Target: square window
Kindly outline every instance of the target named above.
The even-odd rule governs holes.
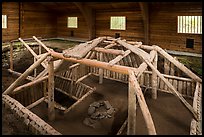
[[[188,39],[187,37],[186,42],[186,48],[194,48],[194,39]]]
[[[7,28],[7,15],[2,15],[2,28]]]
[[[68,17],[67,27],[70,28],[77,28],[78,26],[77,21],[77,17]]]
[[[126,30],[126,17],[124,16],[112,16],[110,20],[110,29],[117,30]]]
[[[202,34],[202,16],[178,16],[177,32],[179,33],[183,33],[198,34]]]

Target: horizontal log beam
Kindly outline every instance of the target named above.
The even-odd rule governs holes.
[[[155,48],[158,52],[172,63],[186,74],[193,79],[198,82],[202,83],[202,79],[200,78],[196,75],[189,69],[186,67],[181,63],[174,58],[166,52],[161,48],[159,46],[155,46]]]
[[[27,45],[20,37],[19,39],[23,44],[30,52],[34,57],[34,58],[39,59],[37,54],[28,46],[30,45]],[[44,68],[48,68],[47,67],[45,63],[41,62],[41,64]]]
[[[109,65],[112,66],[118,62],[131,53],[131,51],[130,50],[126,50],[123,54],[124,55],[119,55],[115,58],[113,60],[109,61]]]
[[[130,50],[134,53],[138,55],[139,56],[143,56],[141,57],[145,60],[150,60],[150,54],[149,54],[143,50],[139,48],[137,48],[141,45],[134,46],[130,44],[127,43],[123,40],[118,39],[116,42],[121,45]]]
[[[128,70],[132,70],[137,71],[137,69],[135,68],[124,66],[116,65],[112,66],[112,67],[107,64],[109,63],[97,61],[96,60],[84,59],[68,58],[64,57],[63,54],[55,52],[51,52],[51,55],[55,58],[63,59],[67,61],[79,63],[89,66],[101,68],[106,69],[111,71],[120,73],[124,74],[128,74]]]
[[[43,97],[33,103],[26,107],[28,109],[30,109],[36,106],[45,100],[45,97]]]
[[[79,99],[76,101],[78,102],[76,102],[71,106],[64,111],[64,114],[68,113],[70,111],[74,109],[72,108],[74,108],[81,102],[86,98],[97,89],[95,88],[92,89],[84,95]]]
[[[92,50],[94,50],[98,52],[107,53],[109,54],[120,55],[124,54],[124,51],[123,50],[109,49],[101,48],[97,47]]]
[[[50,53],[48,53],[43,56],[37,61],[28,68],[20,77],[16,79],[16,81],[11,84],[6,90],[3,94],[6,95],[4,94],[8,94],[14,90],[27,76],[37,67],[45,60]]]
[[[10,69],[7,69],[8,72],[13,74],[19,77],[20,75],[21,77],[22,73],[14,71]],[[34,77],[30,76],[27,76],[26,79],[31,81],[34,80]]]
[[[66,108],[59,104],[55,102],[54,103],[54,107],[58,109],[63,111],[67,109],[68,108]],[[44,101],[46,103],[48,103],[48,99],[46,97]]]
[[[185,100],[182,96],[174,87],[169,81],[165,78],[164,77],[151,63],[147,60],[145,60],[145,61],[149,66],[158,76],[168,87],[169,88],[170,88],[172,92],[175,96],[179,98],[186,108],[188,108],[188,109],[192,114],[197,121],[198,119],[198,117],[192,106]]]
[[[78,98],[74,96],[73,96],[66,92],[60,89],[55,87],[55,91],[56,90],[62,93],[76,101],[78,100]]]
[[[88,74],[83,76],[76,81],[76,83],[77,83],[83,80],[91,75],[93,73],[88,73]]]
[[[135,73],[138,79],[140,77],[142,73],[146,70],[148,65],[144,62],[138,67],[138,71],[137,72],[139,73]],[[150,53],[150,61],[152,62],[154,58],[156,55],[156,51],[152,50]]]
[[[32,37],[44,48],[47,52],[51,52],[53,50],[49,48],[45,45],[38,39],[34,36]]]
[[[113,47],[117,45],[115,42],[110,44],[109,44],[104,47],[106,49],[112,48]]]
[[[37,84],[49,78],[47,77],[49,76],[45,76],[45,77],[40,78],[31,82],[25,84],[14,89],[12,93],[13,94],[19,93],[19,91],[23,90]]]

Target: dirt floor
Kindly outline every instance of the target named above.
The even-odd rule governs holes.
[[[68,113],[63,115],[60,111],[56,110],[56,119],[53,123],[47,120],[47,108],[46,104],[42,103],[31,110],[44,120],[54,127],[57,130],[63,134],[80,134],[85,135],[97,134],[99,135],[116,134],[119,129],[127,117],[127,98],[128,88],[127,84],[122,83],[105,79],[104,80],[103,84],[98,84],[98,77],[92,75],[84,80],[82,82],[92,87],[96,87],[96,91],[89,96],[81,103],[74,109]],[[162,135],[189,135],[190,131],[190,124],[192,117],[190,113],[179,100],[174,96],[170,94],[166,93],[158,92],[158,99],[154,100],[150,98],[150,91],[145,92],[145,98],[154,122],[156,128],[157,134]],[[87,117],[87,110],[90,104],[99,100],[108,100],[110,103],[116,110],[113,117],[111,118],[100,120],[95,129],[87,126],[83,124],[83,120]],[[27,127],[23,124],[18,124],[23,122],[16,118],[16,116],[2,106],[2,135],[29,135],[33,133],[27,131]],[[139,135],[147,134],[145,123],[140,109],[138,104],[137,108],[136,129],[136,133]],[[7,89],[10,84],[15,81],[16,77],[13,76],[6,71],[8,64],[6,67],[2,68],[2,92]],[[21,68],[23,63],[22,61],[15,66],[21,73]],[[186,100],[192,105],[192,100],[188,99]],[[126,128],[123,133],[126,134]]]
[[[62,134],[75,135],[91,135],[95,134],[100,135],[109,135],[116,134],[123,123],[127,117],[127,94],[128,88],[127,84],[110,80],[104,79],[103,84],[98,84],[98,77],[92,75],[84,80],[82,82],[92,87],[96,87],[96,91],[89,96],[81,103],[74,109],[66,114],[62,114],[59,110],[56,110],[56,120],[52,122],[48,121],[47,114],[47,106],[44,102],[30,110],[47,122]],[[150,93],[148,90],[145,94],[145,98],[154,122],[156,128],[157,134],[162,135],[188,135],[190,130],[190,124],[192,117],[188,110],[184,106],[176,97],[170,94],[166,93],[158,92],[158,99],[154,100],[150,98]],[[95,129],[87,126],[83,124],[83,120],[88,116],[87,112],[89,105],[95,101],[99,101],[100,100],[108,100],[110,103],[116,110],[112,118],[104,119],[100,120],[97,124]],[[3,108],[3,113],[2,117],[3,121],[2,125],[3,127],[2,131],[4,135],[8,134],[12,135],[22,134],[26,135],[31,134],[23,124],[18,124],[23,121],[18,120],[10,111]],[[137,105],[136,132],[139,135],[143,135],[147,134],[147,131],[143,117],[139,107]],[[12,81],[12,78],[7,75],[8,81]],[[2,84],[6,87],[8,83],[6,82]],[[5,77],[6,71],[3,76],[3,80],[5,81]],[[192,99],[187,101],[192,104]],[[123,133],[126,134],[126,128]]]

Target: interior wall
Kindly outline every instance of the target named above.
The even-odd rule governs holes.
[[[36,3],[27,2],[22,2],[21,19],[21,37],[24,38],[29,38],[33,36],[45,38],[57,37],[56,33],[57,27],[57,23],[56,14],[54,11],[50,11],[50,10],[41,5]]]
[[[184,3],[167,3],[160,5],[152,5],[149,10],[150,12],[150,41],[150,45],[156,44],[157,45],[165,49],[171,50],[182,51],[197,53],[202,53],[202,34],[185,34],[177,33],[177,16],[187,16],[185,15],[192,16],[202,16],[202,4],[200,3],[188,3],[182,2]],[[186,48],[186,38],[194,39],[194,48]]]
[[[89,33],[87,24],[84,17],[83,16],[80,11],[78,12],[71,12],[71,11],[68,13],[60,14],[57,18],[57,37],[64,38],[75,38],[88,39],[89,37]],[[69,17],[78,17],[78,28],[68,28],[67,25],[67,18]],[[71,36],[71,31],[73,31],[73,36]]]
[[[144,42],[144,27],[142,18],[142,14],[140,8],[136,8],[134,9],[130,9],[122,10],[124,9],[108,10],[110,11],[106,10],[96,11],[96,37],[104,36],[108,36],[115,37],[115,33],[120,33],[120,37],[125,39],[127,40],[131,40],[140,41]],[[126,30],[111,30],[110,27],[110,17],[112,16],[126,16]]]
[[[17,39],[19,36],[19,3],[17,2],[2,2],[2,15],[7,15],[7,27],[6,29],[2,29],[2,41],[6,42],[7,41],[14,40],[12,39]]]

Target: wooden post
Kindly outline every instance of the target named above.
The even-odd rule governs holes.
[[[129,71],[129,79],[130,79],[129,81],[131,82],[134,94],[136,95],[141,109],[147,128],[149,136],[150,135],[156,135],[156,132],[153,120],[152,119],[152,118],[147,105],[142,91],[138,82],[135,76],[133,71]]]
[[[47,94],[47,81],[43,81],[43,93],[44,97],[45,97],[49,96]]]
[[[26,79],[26,78],[33,70],[34,69],[41,64],[50,53],[46,53],[48,54],[43,55],[40,59],[29,67],[18,79],[9,86],[3,94],[8,94],[13,91],[16,87],[17,86],[25,79]]]
[[[157,75],[155,71],[152,71],[152,97],[153,99],[157,99]],[[153,65],[157,70],[157,66],[158,56],[157,51],[153,61]]]
[[[36,77],[37,73],[37,69],[35,67],[34,72],[34,77]],[[34,56],[34,64],[36,62],[36,58]]]
[[[198,82],[202,83],[202,79],[200,78],[196,75],[189,69],[186,67],[185,66],[170,55],[161,48],[157,46],[155,46],[155,48],[158,52],[172,63],[186,74],[193,79]]]
[[[55,112],[54,103],[55,105],[54,100],[54,65],[53,61],[49,61],[48,64],[48,118],[51,122],[52,121],[55,119]],[[51,58],[50,56],[49,58]]]
[[[33,51],[34,50],[30,48],[28,44],[26,44],[20,37],[19,39],[23,44],[30,52],[34,57],[34,58],[38,59],[38,55]],[[47,65],[46,64],[42,62],[43,63],[41,63],[44,68],[47,68]]]
[[[185,106],[193,115],[196,120],[198,119],[197,115],[194,110],[192,106],[188,103],[178,91],[176,91],[172,84],[165,78],[164,77],[152,64],[150,60],[149,54],[144,51],[125,42],[121,40],[117,40],[116,42],[131,50],[133,52],[142,58],[148,65],[165,83],[171,90],[174,95],[180,99]],[[161,54],[165,57],[176,66],[180,68],[181,70],[186,71],[184,70],[188,71],[186,73],[193,79],[197,81],[202,82],[202,79],[201,79],[193,73],[187,68],[182,64],[179,62],[178,62],[171,56],[162,49],[160,47],[156,46],[155,45],[155,49]]]
[[[103,82],[103,69],[101,68],[99,68],[99,84],[102,84]],[[100,55],[100,61],[103,61],[103,53],[99,53]]]
[[[196,120],[198,119],[197,115],[193,108],[183,97],[174,87],[169,81],[165,78],[164,77],[151,63],[147,60],[145,60],[145,61],[154,72],[155,70],[155,72],[168,87],[169,88],[170,88],[173,94],[180,99],[183,104],[184,104],[187,109],[188,107],[188,109],[192,114]]]
[[[49,77],[47,76],[43,77],[38,79],[25,84],[14,89],[12,93],[15,94],[19,92],[20,91],[35,85],[47,79]]]
[[[165,74],[169,75],[170,67],[170,63],[165,57],[164,60],[164,74]]]
[[[134,80],[133,82],[132,80],[129,76],[129,84],[128,99],[128,120],[127,131],[127,135],[135,135],[136,133],[135,128],[136,130],[136,97],[134,93],[135,92],[134,89],[133,84]]]
[[[42,54],[42,47],[43,46],[39,45],[39,55]]]
[[[50,52],[52,50],[50,49],[46,46],[39,40],[34,36],[32,37],[40,44],[40,48],[42,45],[44,49],[48,52]]]
[[[22,73],[17,72],[10,69],[7,69],[7,71],[13,75],[19,76],[18,77],[22,75]],[[34,77],[30,76],[27,76],[26,79],[30,81],[34,80]]]
[[[10,42],[10,69],[13,70],[13,42]]]

